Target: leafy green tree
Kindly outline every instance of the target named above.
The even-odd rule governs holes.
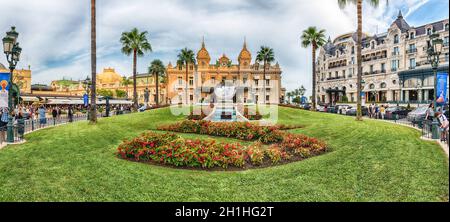
[[[126,94],[125,96],[128,100],[128,86],[132,84],[133,82],[128,78],[124,76],[123,77],[123,78],[121,82],[121,85],[124,86],[125,86],[126,90]]]
[[[123,32],[120,41],[122,44],[122,53],[128,56],[133,55],[133,101],[134,105],[133,107],[136,112],[138,107],[137,86],[136,76],[137,72],[136,70],[137,66],[137,56],[141,57],[144,56],[145,52],[152,52],[152,48],[147,38],[148,31],[140,32],[137,28],[133,28],[130,32]]]
[[[116,97],[119,98],[126,98],[127,93],[125,92],[127,91],[116,89],[115,92]]]
[[[324,45],[326,41],[325,38],[325,30],[319,30],[315,27],[310,27],[303,31],[303,33],[301,37],[302,45],[305,49],[306,48],[310,46],[312,47],[312,98],[313,96],[312,105],[312,110],[316,110],[316,86],[317,82],[316,77],[316,53],[317,49]]]
[[[114,95],[113,91],[105,89],[99,89],[97,94],[103,97],[113,97]]]

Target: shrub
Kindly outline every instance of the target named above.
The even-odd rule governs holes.
[[[248,147],[247,152],[247,153],[252,164],[256,165],[260,165],[263,163],[264,159],[264,152],[262,149],[262,145],[260,142],[256,142]]]

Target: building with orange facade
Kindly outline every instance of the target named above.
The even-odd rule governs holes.
[[[281,82],[282,72],[278,62],[274,65],[268,64],[266,68],[266,79],[263,78],[263,65],[256,63],[252,63],[252,56],[245,41],[241,51],[237,58],[238,64],[233,64],[231,59],[224,54],[214,63],[211,63],[211,58],[207,49],[204,40],[197,54],[196,64],[190,64],[188,68],[188,78],[186,79],[186,66],[174,66],[170,62],[167,68],[167,74],[168,82],[167,86],[169,101],[172,104],[186,103],[190,104],[205,103],[213,103],[221,101],[217,94],[219,88],[228,87],[234,91],[234,95],[232,99],[234,103],[264,103],[277,104],[284,100],[284,90],[282,90]],[[187,84],[187,95],[186,92],[186,82]]]

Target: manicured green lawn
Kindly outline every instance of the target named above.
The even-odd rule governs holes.
[[[155,129],[159,124],[173,122],[183,119],[182,117],[173,117],[168,109],[164,109],[100,120],[98,125],[90,126],[83,122],[35,132],[26,136],[28,143],[21,145],[10,146],[0,150],[0,201],[448,201],[449,191],[449,176],[448,159],[438,145],[420,140],[420,131],[387,123],[368,120],[358,123],[351,117],[309,112],[280,107],[280,122],[288,124],[303,124],[306,128],[292,130],[325,140],[333,148],[330,153],[300,162],[271,168],[237,172],[214,172],[179,170],[131,162],[116,158],[114,152],[123,139],[137,136],[145,130]],[[182,134],[194,138],[199,136]]]

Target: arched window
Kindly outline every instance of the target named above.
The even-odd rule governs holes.
[[[432,30],[433,29],[429,28],[427,30],[427,35],[431,35],[432,34]]]
[[[449,23],[445,24],[445,31],[449,31],[449,24],[447,24]]]
[[[371,49],[374,49],[375,47],[375,42],[373,40],[371,43]]]
[[[394,36],[394,44],[398,44],[399,42],[399,35],[397,34],[395,35]]]

